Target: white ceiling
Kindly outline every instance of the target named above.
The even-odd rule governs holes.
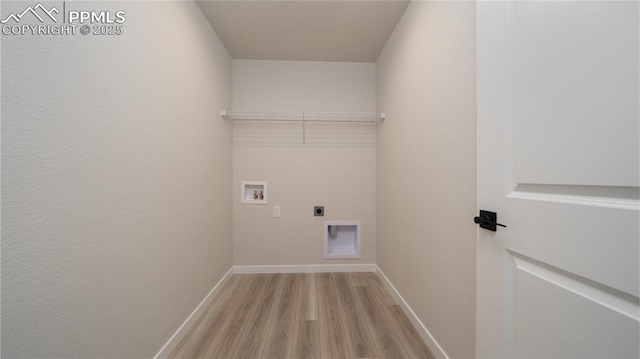
[[[371,1],[315,0],[277,1],[269,0],[249,1],[241,0],[219,1],[197,1],[206,17],[234,59],[257,59],[319,61],[375,62],[378,56],[402,15],[409,2],[408,0],[375,0]]]

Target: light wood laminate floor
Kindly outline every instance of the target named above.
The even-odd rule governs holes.
[[[231,277],[209,307],[171,354],[169,358],[225,358],[242,359],[267,358],[271,359],[302,358],[342,359],[353,358],[408,358],[413,359],[434,357],[393,298],[386,290],[376,273],[310,273],[306,274],[236,274]]]

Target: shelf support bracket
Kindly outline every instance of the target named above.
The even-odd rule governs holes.
[[[303,144],[306,144],[306,127],[305,112],[302,112],[302,122],[303,128],[302,126],[303,136]]]

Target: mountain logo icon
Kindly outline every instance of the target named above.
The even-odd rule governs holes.
[[[0,23],[4,24],[12,20],[19,23],[23,17],[30,13],[38,19],[41,23],[45,23],[45,15],[52,20],[57,23],[58,21],[54,14],[59,14],[59,10],[55,7],[51,7],[51,9],[48,9],[40,3],[32,7],[30,6],[20,13],[16,14],[11,14],[7,16],[4,20],[0,21]]]

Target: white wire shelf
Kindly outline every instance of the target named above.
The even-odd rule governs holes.
[[[376,113],[354,112],[297,112],[275,111],[248,111],[222,110],[221,117],[235,121],[282,121],[321,122],[375,122],[378,120],[387,118],[385,112]]]

